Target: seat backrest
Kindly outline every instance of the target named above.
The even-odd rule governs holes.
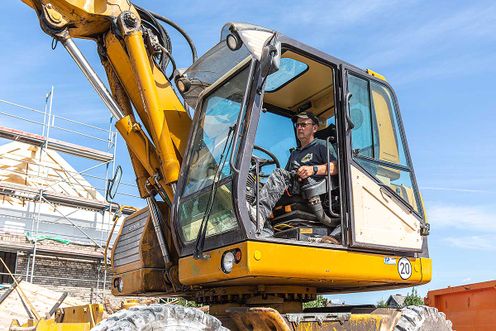
[[[334,124],[330,124],[325,128],[320,130],[315,133],[315,138],[326,140],[329,138],[330,138],[331,145],[336,143],[336,128]]]
[[[315,138],[321,139],[325,141],[329,138],[329,141],[333,146],[336,151],[336,129],[335,124],[330,123],[326,128],[320,130],[315,133]],[[331,176],[331,190],[333,190],[338,187],[338,179],[337,175],[333,175],[335,176]]]

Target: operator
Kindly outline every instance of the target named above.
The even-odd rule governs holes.
[[[299,193],[299,184],[304,180],[310,177],[318,181],[323,180],[329,171],[331,175],[337,174],[336,158],[336,154],[331,144],[329,144],[330,157],[329,170],[327,165],[327,156],[326,143],[324,140],[315,138],[315,134],[318,129],[319,121],[317,117],[309,111],[304,111],[295,116],[295,127],[300,146],[292,151],[286,165],[285,169],[276,168],[269,177],[265,185],[260,189],[259,198],[259,219],[260,228],[263,228],[266,221],[276,203],[282,196],[286,190],[293,194]],[[256,210],[254,206],[249,205],[249,211],[251,219],[255,222],[256,218]]]

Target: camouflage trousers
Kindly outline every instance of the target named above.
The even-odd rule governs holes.
[[[269,177],[265,185],[260,189],[259,196],[259,224],[264,224],[278,200],[279,200],[284,193],[287,188],[293,194],[295,190],[294,186],[299,186],[294,183],[294,175],[288,171],[284,169],[276,168]]]

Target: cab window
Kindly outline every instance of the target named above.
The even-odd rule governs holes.
[[[257,135],[255,140],[255,144],[273,153],[277,158],[280,163],[280,166],[284,168],[289,158],[290,153],[290,149],[297,145],[294,133],[294,127],[291,118],[279,115],[269,112],[261,112],[259,123],[257,130]],[[267,158],[266,154],[254,150],[254,154],[263,158]],[[275,167],[273,166],[264,170],[264,172],[270,173]]]
[[[418,213],[421,214],[421,208],[416,190],[413,184],[413,177],[412,168],[406,157],[403,138],[400,129],[397,110],[390,89],[384,85],[348,74],[348,90],[352,95],[348,108],[350,118],[354,125],[351,135],[351,143],[353,159],[371,175],[391,190]]]
[[[374,135],[375,129],[374,131],[370,99],[368,81],[359,78],[354,76],[349,76],[348,83],[349,91],[352,95],[349,107],[349,115],[354,127],[352,131],[352,148],[354,155],[360,155],[372,158],[374,157],[374,141],[378,139]]]
[[[211,236],[236,229],[238,225],[234,211],[232,199],[231,170],[229,164],[230,153],[231,149],[229,144],[232,143],[232,129],[240,113],[249,73],[247,67],[231,79],[225,82],[205,99],[199,117],[199,122],[191,150],[191,161],[187,172],[184,190],[181,197],[182,201],[179,207],[179,223],[182,237],[187,243],[196,239],[203,219],[207,216],[209,220],[207,230],[207,236]],[[212,193],[214,178],[219,170],[219,181],[217,189]],[[214,197],[211,206],[209,206],[211,197]]]

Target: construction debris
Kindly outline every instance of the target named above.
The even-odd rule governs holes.
[[[63,293],[46,289],[41,286],[21,281],[18,286],[26,296],[40,316],[45,316],[56,304],[63,294]],[[10,292],[0,304],[0,330],[8,330],[12,320],[15,319],[22,323],[30,318],[26,310],[24,301],[15,289]],[[60,307],[65,307],[76,306],[86,304],[83,301],[70,297],[65,298]]]

